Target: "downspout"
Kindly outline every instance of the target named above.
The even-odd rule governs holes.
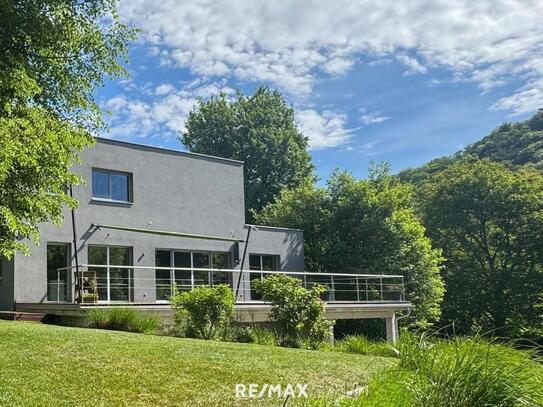
[[[251,231],[252,230],[259,231],[257,230],[259,229],[252,225],[247,225],[248,227],[247,237],[246,237],[244,249],[240,267],[240,272],[237,283],[236,289],[234,294],[234,298],[237,303],[237,298],[240,286],[240,283],[242,279],[244,265],[250,237]]]
[[[410,308],[408,308],[406,314],[396,318],[396,321],[399,321],[409,317],[411,315],[412,309]]]
[[[77,235],[75,217],[75,210],[73,207],[71,210],[72,229],[73,239],[74,257],[76,269],[76,287],[75,287],[77,294],[77,303],[81,304],[82,300],[81,281],[80,270],[79,265],[78,254],[77,239]],[[73,198],[73,189],[71,184],[69,190],[70,197]]]

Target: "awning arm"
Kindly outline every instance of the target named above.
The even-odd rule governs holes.
[[[237,242],[245,242],[241,239],[222,237],[195,234],[178,232],[154,230],[150,229],[127,227],[118,226],[99,224],[95,224],[91,224],[92,227],[108,229],[126,231],[139,233],[156,234],[154,235],[170,236],[188,238],[210,240],[218,241]]]

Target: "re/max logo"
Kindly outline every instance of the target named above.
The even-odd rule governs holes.
[[[235,388],[236,398],[262,398],[266,397],[270,398],[272,397],[283,398],[290,397],[299,398],[303,397],[307,398],[308,396],[306,392],[308,385],[306,384],[288,384],[284,386],[280,384],[262,384],[262,385],[251,383],[253,384],[236,384]]]

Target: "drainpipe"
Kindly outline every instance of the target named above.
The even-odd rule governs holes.
[[[399,321],[403,319],[407,318],[411,315],[412,309],[410,308],[408,308],[406,314],[396,318],[397,321]]]
[[[258,230],[258,228],[252,225],[247,225],[248,227],[247,237],[246,237],[244,249],[240,267],[240,272],[237,283],[236,289],[234,295],[235,300],[237,303],[237,298],[240,286],[240,283],[242,279],[244,265],[250,238],[251,230],[259,231]]]
[[[73,239],[74,257],[76,268],[76,290],[78,298],[77,297],[77,302],[81,305],[82,299],[81,282],[79,265],[78,254],[77,239],[77,235],[75,217],[75,209],[72,207],[71,212],[72,229]],[[71,184],[69,190],[70,197],[73,198],[73,189]]]
[[[398,339],[399,337],[399,321],[407,318],[411,315],[412,309],[410,308],[408,308],[406,314],[395,318],[396,327],[398,328]]]

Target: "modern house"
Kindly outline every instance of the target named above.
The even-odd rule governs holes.
[[[304,272],[303,230],[245,225],[243,162],[98,138],[96,145],[81,153],[82,165],[76,168],[86,183],[73,187],[73,195],[79,202],[78,208],[72,212],[66,209],[64,223],[60,228],[47,223],[40,227],[41,245],[31,245],[31,256],[16,254],[12,260],[2,260],[0,270],[0,310],[48,313],[67,316],[81,315],[84,308],[129,305],[166,314],[170,312],[168,299],[175,290],[187,290],[198,285],[229,284],[237,295],[236,310],[241,318],[257,321],[266,319],[268,306],[261,301],[251,282],[272,273],[286,273],[302,279],[306,285],[318,282],[328,285],[328,313],[331,318],[386,318],[389,338],[394,341],[396,334],[396,311],[410,311],[411,305],[403,300],[403,282],[400,276],[371,276],[360,274],[317,274]]]

